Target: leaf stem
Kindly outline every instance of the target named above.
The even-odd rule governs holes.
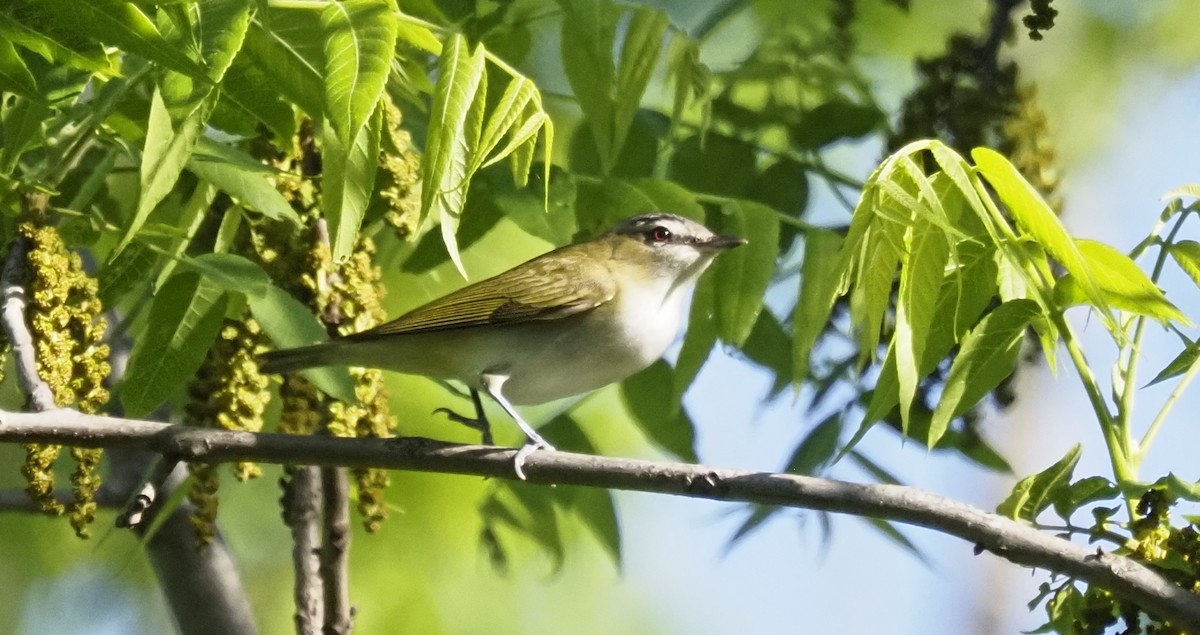
[[[1126,365],[1123,370],[1124,384],[1118,403],[1118,417],[1125,435],[1131,436],[1131,424],[1135,393],[1137,389],[1136,380],[1137,370],[1146,323],[1146,316],[1137,316],[1132,341],[1126,349]],[[1156,284],[1161,276],[1169,253],[1169,246],[1174,243],[1177,235],[1192,208],[1183,209],[1163,242],[1158,240],[1166,220],[1162,216],[1145,241],[1137,247],[1130,257],[1135,257],[1150,244],[1159,242],[1159,250],[1150,278]],[[1176,401],[1181,391],[1190,381],[1197,368],[1194,364],[1162,406],[1130,458],[1135,478],[1142,461],[1159,428]],[[1172,206],[1168,206],[1163,215],[1172,213]]]
[[[1131,470],[1128,440],[1120,434],[1112,413],[1106,404],[1098,383],[1073,331],[1063,312],[1059,311],[1054,314],[1053,319],[1060,332],[1061,337],[1100,424],[1109,454],[1114,476],[1120,486],[1136,481],[1136,473]],[[1131,519],[1135,511],[1130,507]],[[1127,501],[1127,505],[1132,505],[1132,501]]]
[[[1135,469],[1139,466],[1153,441],[1159,429],[1173,407],[1186,388],[1200,371],[1200,355],[1193,362],[1163,404],[1155,418],[1147,429],[1136,452],[1133,457],[1133,464]]]

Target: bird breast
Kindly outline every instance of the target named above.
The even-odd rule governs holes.
[[[529,336],[524,346],[526,355],[517,356],[506,372],[510,376],[504,388],[505,395],[515,403],[541,403],[588,392],[621,380],[642,370],[661,357],[676,337],[680,326],[683,290],[661,285],[626,285],[613,301],[586,314],[527,327],[539,331]]]

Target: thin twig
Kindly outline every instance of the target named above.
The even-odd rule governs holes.
[[[39,375],[37,369],[35,344],[26,320],[27,297],[23,282],[26,277],[27,260],[31,244],[25,236],[19,234],[12,244],[0,280],[0,297],[4,298],[0,309],[0,321],[11,344],[18,380],[23,393],[27,395],[29,407],[39,412],[56,408],[53,390]],[[46,196],[39,192],[29,196]]]
[[[123,528],[137,528],[142,526],[148,518],[148,512],[153,506],[180,461],[164,456],[157,460],[149,477],[141,486],[138,492],[116,519],[116,526]]]
[[[524,463],[528,483],[579,485],[829,511],[923,526],[957,537],[1017,564],[1047,569],[1098,585],[1187,631],[1200,633],[1200,600],[1144,565],[1123,556],[1099,552],[949,498],[909,487],[885,484],[859,484],[797,475],[742,471],[687,464],[618,459],[562,452],[535,452]],[[185,460],[212,463],[242,461],[411,470],[515,479],[512,466],[515,450],[484,446],[460,445],[413,437],[390,439],[354,439],[205,429],[82,414],[69,409],[43,413],[0,412],[0,442],[34,442],[61,443],[87,447],[123,447],[144,449]]]
[[[324,584],[324,634],[329,635],[348,635],[353,630],[353,609],[350,603],[349,590],[349,548],[350,534],[349,485],[345,468],[325,466],[321,468],[321,474],[324,504],[324,520],[325,534],[320,553],[320,577]]]
[[[294,595],[296,610],[294,618],[297,635],[319,635],[324,619],[323,582],[321,577],[319,555],[321,542],[320,527],[320,502],[322,498],[322,491],[319,468],[302,466],[286,468],[291,477],[284,482],[285,493],[283,503],[284,520],[291,530],[293,547]]]

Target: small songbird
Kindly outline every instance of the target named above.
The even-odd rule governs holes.
[[[515,460],[516,474],[523,479],[522,463],[536,449],[553,449],[518,413],[513,405],[544,403],[594,390],[637,373],[658,359],[678,335],[684,299],[719,252],[746,243],[741,237],[717,235],[701,224],[673,214],[659,212],[630,217],[596,239],[565,246],[425,304],[388,323],[338,339],[309,346],[266,353],[261,359],[264,373],[286,373],[319,366],[360,366],[462,382],[471,389],[477,419],[450,414],[452,419],[478,428],[490,444],[490,433],[478,396],[478,389],[492,397],[514,420],[528,438]]]

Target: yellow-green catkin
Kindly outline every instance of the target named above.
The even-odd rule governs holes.
[[[56,228],[27,220],[18,227],[19,234],[29,243],[27,288],[29,296],[27,315],[35,343],[35,356],[39,375],[50,387],[58,407],[75,407],[85,413],[96,413],[110,396],[103,384],[110,372],[108,346],[103,341],[107,325],[98,296],[97,282],[85,273],[80,256],[68,250]],[[71,450],[76,466],[71,478],[73,485],[73,500],[69,507],[71,524],[80,537],[88,537],[88,525],[94,520],[95,508],[94,495],[100,484],[97,468],[102,455],[100,450],[75,448]],[[27,460],[23,470],[31,496],[47,514],[61,514],[64,508],[54,499],[53,489],[55,482],[52,467],[60,452],[60,447],[47,445],[26,445]]]
[[[317,220],[320,191],[312,179],[280,180],[276,186],[308,224],[297,237],[293,226],[269,221],[257,224],[251,234],[251,248],[273,280],[314,311],[334,331],[341,336],[370,328],[383,320],[381,274],[373,262],[375,247],[369,236],[360,239],[350,257],[340,263],[333,263],[327,240],[322,239]],[[279,390],[282,402],[279,430],[286,433],[309,434],[323,431],[336,436],[392,436],[396,423],[388,411],[386,393],[379,370],[351,369],[358,402],[344,403],[329,397],[298,375],[285,376]],[[407,134],[399,128],[399,111],[389,106],[389,131],[380,157],[383,199],[391,206],[390,221],[402,234],[416,231],[420,194],[417,185],[419,164]],[[382,495],[389,479],[384,470],[355,469],[360,510],[368,530],[374,531],[388,514]],[[310,125],[303,122],[291,155],[274,159],[275,165],[292,174],[311,175],[310,166],[320,164]]]
[[[420,157],[412,148],[411,134],[401,128],[401,112],[389,99],[385,99],[387,128],[387,134],[382,145],[379,169],[379,196],[388,206],[389,210],[385,216],[387,223],[392,226],[399,238],[409,240],[414,238],[419,227],[421,206]]]
[[[256,239],[256,249],[261,258],[272,257],[272,262],[264,264],[265,268],[286,284],[291,292],[321,316],[338,318],[336,330],[342,335],[367,329],[381,322],[385,315],[381,303],[383,289],[379,283],[380,271],[373,263],[374,243],[368,238],[361,239],[350,257],[340,264],[333,264],[328,246],[316,239],[316,232],[310,228],[307,241],[288,241],[264,231]],[[354,403],[345,403],[327,396],[306,380],[296,375],[285,376],[279,392],[282,400],[280,432],[305,434],[324,430],[336,437],[387,437],[393,434],[395,422],[388,410],[387,396],[381,372],[375,369],[351,368],[358,400]],[[386,471],[374,469],[353,469],[358,491],[358,507],[368,531],[376,531],[388,514],[382,493],[390,481]],[[281,244],[297,245],[306,243],[304,251],[287,251]]]
[[[1062,199],[1059,190],[1061,176],[1059,171],[1057,150],[1054,145],[1047,116],[1038,102],[1036,88],[1031,84],[1018,87],[1015,108],[1003,128],[1006,142],[1003,149],[1009,156],[1013,164],[1020,172],[1044,197],[1055,212],[1061,212]]]
[[[257,323],[247,315],[240,319],[226,319],[217,338],[195,376],[188,384],[188,401],[184,408],[185,423],[196,426],[256,432],[262,430],[264,410],[270,398],[268,377],[261,373],[255,358],[266,350],[265,337]],[[196,507],[191,520],[197,528],[199,544],[207,544],[215,534],[215,523],[218,504],[219,475],[212,465],[195,463],[188,466],[195,480],[188,497]],[[250,462],[239,462],[234,465],[234,476],[241,481],[260,476],[262,472],[258,465]]]
[[[318,307],[333,307],[341,320],[337,328],[340,335],[366,330],[381,322],[385,315],[381,305],[383,290],[379,283],[380,271],[373,263],[374,243],[368,238],[362,238],[351,256],[338,265],[332,264],[327,245],[315,243],[311,252],[312,274],[302,276],[302,282],[317,301]],[[329,415],[325,428],[334,436],[383,438],[392,436],[396,424],[388,409],[388,400],[381,370],[353,367],[351,374],[355,382],[356,403],[346,403],[328,398],[325,410]],[[358,508],[366,530],[376,532],[389,514],[383,492],[390,483],[389,473],[382,469],[356,468],[351,470],[357,482]]]

